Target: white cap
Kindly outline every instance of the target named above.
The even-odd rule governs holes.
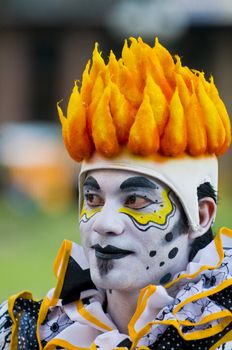
[[[164,157],[157,154],[153,156],[145,157],[141,157],[130,154],[125,151],[112,159],[106,158],[96,153],[88,160],[84,160],[81,167],[79,184],[81,189],[87,171],[88,172],[92,170],[114,169],[131,171],[153,177],[165,183],[176,195],[179,199],[187,216],[189,224],[195,232],[199,226],[199,213],[197,192],[197,188],[202,184],[206,182],[210,183],[215,191],[217,191],[218,175],[218,162],[215,155],[205,155],[198,157],[192,157],[186,154],[182,156],[173,158],[169,157]]]

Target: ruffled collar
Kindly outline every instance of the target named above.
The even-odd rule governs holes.
[[[128,326],[128,335],[120,333],[108,314],[104,310],[105,293],[96,288],[90,278],[89,267],[82,248],[78,245],[69,241],[64,241],[55,261],[54,270],[57,277],[57,286],[49,292],[43,302],[40,312],[39,319],[40,331],[38,336],[47,343],[44,349],[49,350],[55,346],[59,346],[69,349],[97,349],[111,350],[115,348],[128,349],[135,349],[141,346],[148,346],[152,344],[163,335],[167,327],[171,325],[176,328],[183,339],[188,340],[208,337],[224,329],[232,320],[230,308],[214,298],[232,285],[232,265],[231,261],[232,249],[222,250],[222,238],[232,239],[232,231],[223,227],[213,241],[197,253],[193,260],[187,265],[186,270],[177,274],[171,282],[164,286],[149,285],[141,290],[136,310]],[[67,326],[57,334],[48,336],[49,323],[56,319],[57,310],[67,316]]]

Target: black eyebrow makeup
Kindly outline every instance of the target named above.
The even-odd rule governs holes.
[[[139,188],[153,189],[158,189],[158,186],[151,181],[146,178],[142,176],[134,176],[136,177],[131,177],[126,180],[120,185],[120,189],[123,191],[131,190]]]
[[[83,187],[85,187],[83,188],[87,187],[93,190],[100,190],[100,187],[98,183],[94,177],[90,176],[85,180]]]

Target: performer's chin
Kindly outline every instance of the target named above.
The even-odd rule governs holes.
[[[109,272],[110,271],[113,269],[114,265],[114,261],[112,259],[108,260],[97,258],[97,264],[100,276],[102,277],[106,276]]]
[[[96,286],[98,288],[102,289],[123,290],[127,290],[130,283],[131,283],[130,278],[129,279],[127,275],[126,278],[122,278],[123,272],[124,271],[126,270],[125,265],[121,266],[117,260],[111,259],[107,260],[103,259],[96,259],[96,263],[94,266],[90,266],[91,277],[93,282]],[[128,284],[129,281],[129,285]]]

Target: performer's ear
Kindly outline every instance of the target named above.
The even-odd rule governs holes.
[[[206,197],[199,200],[199,226],[197,230],[198,231],[193,231],[189,232],[189,238],[194,239],[201,236],[207,232],[211,226],[215,217],[216,213],[216,210],[217,206],[213,198],[209,197]]]

